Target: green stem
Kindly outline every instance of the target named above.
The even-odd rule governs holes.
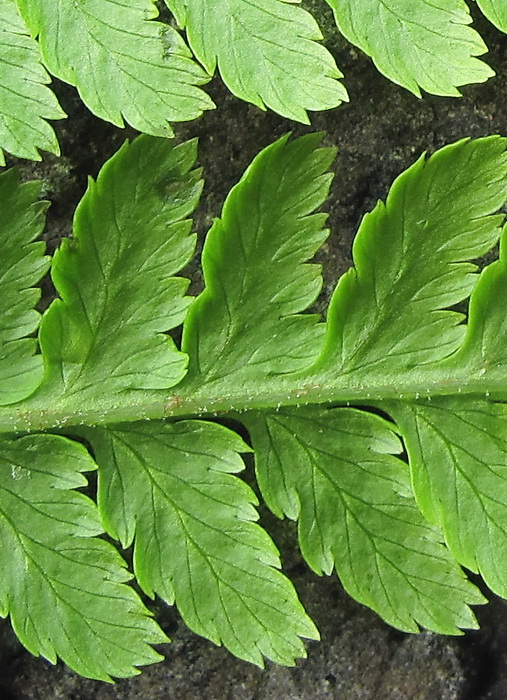
[[[0,433],[13,433],[66,428],[82,425],[91,426],[154,419],[211,416],[255,410],[275,409],[287,406],[318,404],[367,404],[387,400],[420,400],[429,401],[438,396],[472,396],[502,400],[507,399],[507,383],[503,381],[494,381],[441,378],[426,382],[382,383],[357,386],[342,386],[311,383],[295,382],[293,377],[289,380],[273,380],[272,385],[256,389],[240,386],[230,391],[214,391],[212,385],[205,385],[196,391],[190,391],[184,384],[170,395],[163,391],[137,392],[99,399],[75,396],[54,398],[47,392],[38,392],[28,399],[13,405],[0,407]]]

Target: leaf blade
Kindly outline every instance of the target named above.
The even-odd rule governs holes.
[[[220,0],[210,3],[205,0],[165,0],[168,6],[175,15],[180,26],[186,29],[191,48],[211,76],[217,67],[224,82],[233,94],[264,109],[268,107],[285,117],[309,124],[306,110],[320,111],[333,108],[348,100],[347,92],[338,79],[343,77],[330,53],[319,42],[322,38],[318,25],[309,13],[293,5],[291,0],[258,0],[254,3],[244,0]]]
[[[124,120],[139,131],[161,137],[174,135],[169,121],[187,121],[195,118],[214,106],[211,100],[200,87],[210,79],[193,60],[182,38],[172,27],[152,20],[159,15],[153,0],[124,0],[121,4],[111,0],[92,0],[86,3],[70,2],[62,3],[57,0],[17,0],[33,36],[38,36],[45,62],[52,74],[77,88],[82,100],[95,115],[120,127],[124,127]]]
[[[439,541],[439,534],[423,520],[413,500],[406,466],[391,455],[401,450],[400,443],[384,421],[377,416],[350,408],[305,408],[250,414],[243,418],[250,432],[256,452],[256,468],[260,489],[269,506],[280,516],[284,514],[298,522],[299,541],[303,556],[315,572],[330,574],[334,567],[345,589],[355,598],[373,609],[390,624],[406,631],[417,632],[420,625],[445,634],[459,634],[459,627],[476,627],[475,617],[467,605],[484,601],[479,591],[468,582],[452,557]]]
[[[467,84],[484,82],[494,75],[494,71],[476,57],[486,53],[487,48],[478,33],[468,26],[472,20],[466,3],[462,0],[424,0],[414,3],[409,0],[390,0],[384,3],[373,0],[326,0],[333,10],[338,28],[345,37],[371,57],[380,72],[394,82],[404,87],[420,97],[422,89],[429,93],[444,96],[460,96],[459,87]]]
[[[190,357],[189,373],[180,391],[197,391],[210,383],[226,392],[233,381],[247,392],[253,381],[257,384],[264,376],[287,373],[309,365],[318,352],[323,328],[317,324],[318,316],[300,314],[318,295],[322,282],[319,266],[306,263],[329,234],[323,227],[326,215],[313,213],[327,196],[331,175],[326,172],[334,155],[334,150],[317,148],[320,134],[311,134],[289,143],[286,135],[259,154],[225,202],[221,219],[216,220],[206,239],[202,259],[206,289],[192,305],[184,325],[182,348]],[[228,256],[236,262],[233,266],[228,263]]]
[[[476,266],[467,262],[484,254],[497,242],[503,217],[494,213],[504,204],[507,194],[505,140],[494,137],[473,141],[461,141],[441,149],[427,160],[423,157],[396,179],[385,203],[379,202],[373,211],[364,217],[353,246],[354,266],[341,278],[333,296],[328,313],[328,328],[324,349],[315,369],[329,380],[345,374],[362,384],[377,383],[380,376],[386,385],[395,382],[400,373],[424,386],[435,362],[448,356],[460,346],[466,330],[460,314],[447,308],[469,296],[478,278]],[[432,259],[433,265],[419,264],[425,258]]]
[[[2,243],[2,253],[0,257],[0,277],[2,288],[0,308],[0,404],[5,405],[17,402],[32,394],[41,382],[43,373],[41,357],[35,355],[36,341],[28,336],[36,330],[39,324],[40,316],[34,308],[40,296],[40,290],[33,287],[49,268],[49,259],[44,256],[45,243],[33,241],[41,234],[44,227],[47,203],[37,201],[41,183],[33,182],[20,185],[17,171],[11,170],[0,175],[0,199],[2,214],[0,221],[0,239]]]
[[[507,471],[505,465],[507,450],[507,407],[503,404],[496,404],[483,400],[470,398],[465,404],[456,397],[445,397],[422,403],[413,402],[393,403],[390,409],[402,431],[409,455],[415,494],[421,509],[427,519],[442,528],[449,547],[458,560],[469,569],[480,573],[491,590],[503,597],[507,597],[506,573],[507,523]]]
[[[483,394],[487,398],[491,395],[504,401],[507,394],[505,387],[505,369],[507,365],[507,357],[505,350],[506,321],[502,309],[506,296],[507,270],[506,266],[507,252],[507,227],[504,227],[500,241],[500,250],[498,259],[484,268],[470,298],[469,315],[465,338],[458,352],[451,356],[446,364],[446,370],[456,373],[460,372],[466,376],[474,377],[476,383],[483,387]]]
[[[263,666],[263,655],[285,665],[293,665],[295,656],[306,655],[300,636],[315,638],[317,633],[298,600],[291,583],[278,570],[280,564],[277,550],[265,531],[256,524],[255,497],[247,485],[232,475],[245,467],[238,453],[248,449],[237,435],[221,426],[197,421],[184,421],[174,424],[158,423],[125,425],[91,431],[87,434],[95,449],[99,465],[99,504],[108,532],[128,546],[135,536],[134,567],[139,584],[148,595],[158,594],[170,604],[176,603],[185,623],[195,632],[225,646],[238,657]]]
[[[167,640],[135,592],[123,583],[131,578],[122,559],[112,545],[94,536],[103,532],[96,508],[91,500],[73,489],[87,484],[81,472],[97,468],[82,446],[63,438],[50,435],[34,435],[12,440],[3,437],[0,445],[2,468],[0,472],[0,546],[4,562],[0,593],[1,615],[10,614],[13,627],[20,640],[33,655],[41,654],[54,664],[58,655],[69,666],[82,675],[110,682],[111,676],[124,677],[138,674],[136,666],[155,662],[161,658],[149,645]]]
[[[507,8],[501,0],[477,0],[477,3],[481,10],[491,22],[503,32],[507,32]]]
[[[16,5],[16,0],[4,0],[0,6],[0,144],[0,166],[5,165],[5,161],[2,148],[17,157],[41,161],[40,149],[59,155],[59,145],[55,134],[47,119],[57,120],[66,117],[52,91],[47,85],[51,80],[42,65],[39,49],[36,43],[30,36]]]
[[[192,221],[186,218],[196,206],[202,187],[198,171],[192,169],[196,155],[196,141],[190,141],[174,147],[171,141],[142,135],[132,143],[126,143],[103,168],[96,183],[92,181],[76,212],[74,239],[64,241],[53,259],[52,274],[55,286],[62,296],[45,313],[41,324],[40,341],[47,366],[46,390],[73,396],[97,395],[98,385],[103,395],[142,389],[165,389],[180,381],[186,370],[187,359],[164,332],[176,326],[183,320],[190,300],[184,296],[188,281],[173,275],[190,260],[195,244],[195,235],[189,235]]]

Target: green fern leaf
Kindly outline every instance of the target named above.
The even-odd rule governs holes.
[[[135,592],[123,583],[132,577],[125,569],[125,563],[110,544],[93,536],[102,532],[96,507],[90,499],[74,490],[87,484],[81,472],[97,468],[84,448],[62,437],[47,435],[36,435],[13,440],[3,438],[0,442],[2,469],[0,473],[0,543],[3,573],[0,583],[0,614],[10,616],[14,630],[28,650],[55,663],[58,655],[72,668],[82,675],[108,681],[111,675],[122,677],[139,673],[135,666],[156,662],[160,657],[149,644],[166,641],[166,637],[151,618]]]
[[[196,154],[196,141],[174,147],[171,141],[149,137],[142,137],[131,144],[125,144],[101,171],[96,183],[92,181],[76,213],[73,239],[65,241],[53,258],[52,277],[61,298],[54,302],[43,317],[40,340],[47,367],[47,381],[42,391],[82,399],[87,395],[107,398],[129,390],[169,388],[181,380],[186,370],[187,358],[163,332],[181,323],[190,301],[184,295],[189,281],[172,276],[188,262],[194,250],[195,236],[189,234],[192,222],[186,219],[196,206],[202,187],[198,171],[192,170]]]
[[[171,136],[173,132],[169,122],[192,120],[214,106],[211,100],[199,87],[210,79],[192,59],[188,48],[174,28],[152,20],[159,15],[153,0],[92,0],[61,3],[57,0],[17,0],[20,8],[33,36],[38,37],[45,63],[52,74],[77,88],[82,99],[94,114],[118,126],[124,126],[124,120],[140,131],[156,136]]]
[[[364,217],[354,243],[353,252],[355,266],[341,278],[330,305],[325,348],[314,372],[330,377],[346,376],[350,380],[395,383],[401,372],[411,372],[424,389],[429,364],[449,355],[460,347],[466,331],[462,314],[447,308],[468,297],[478,278],[476,265],[469,261],[482,255],[492,248],[500,234],[503,217],[495,214],[507,199],[505,138],[491,137],[473,142],[465,140],[442,149],[428,160],[423,156],[395,181],[385,204],[380,201],[373,211]]]
[[[372,58],[379,71],[394,82],[421,96],[421,89],[433,94],[447,96],[460,96],[458,87],[471,83],[482,83],[495,74],[486,64],[476,58],[486,52],[487,48],[478,33],[468,26],[472,21],[465,0],[326,0],[333,10],[338,28],[346,38]]]
[[[46,120],[64,118],[65,114],[60,107],[56,98],[47,85],[51,80],[42,65],[38,45],[30,36],[16,5],[16,0],[2,0],[0,7],[0,165],[6,165],[2,148],[17,157],[41,160],[39,148],[59,155],[59,148],[55,133]]]
[[[504,0],[477,0],[477,4],[490,21],[496,25],[502,31],[507,32],[507,6]]]
[[[414,489],[419,506],[428,520],[439,525],[444,532],[450,549],[459,561],[470,570],[480,572],[489,587],[498,594],[507,598],[507,406],[476,399],[465,402],[454,397],[447,397],[421,403],[415,402],[395,403],[389,408],[404,436],[412,468]]]
[[[0,227],[1,254],[0,259],[1,296],[0,305],[0,405],[15,403],[33,393],[42,380],[43,369],[41,355],[35,355],[36,340],[28,336],[38,328],[40,316],[34,309],[40,295],[40,290],[33,288],[48,269],[49,259],[44,256],[45,245],[41,242],[33,242],[43,231],[47,203],[36,201],[40,191],[40,184],[36,182],[20,185],[17,172],[12,170],[0,175],[0,204],[1,208]]]
[[[507,362],[507,356],[505,340],[507,329],[507,324],[503,305],[507,298],[507,269],[506,265],[507,255],[507,228],[504,228],[500,242],[500,258],[482,271],[470,300],[469,315],[465,338],[458,352],[446,364],[453,373],[469,373],[482,388],[487,398],[490,394],[504,401],[507,399],[507,387],[505,381]]]
[[[94,448],[99,466],[99,504],[108,532],[121,540],[123,547],[130,546],[135,534],[134,569],[138,582],[148,595],[158,594],[170,604],[176,603],[184,621],[194,631],[218,644],[222,643],[238,657],[263,666],[263,655],[281,664],[292,665],[295,657],[305,656],[305,650],[299,635],[318,639],[318,633],[297,599],[291,583],[277,570],[280,565],[277,550],[267,534],[254,522],[258,517],[254,507],[256,500],[252,491],[233,474],[245,468],[238,453],[249,449],[235,434],[221,426],[195,421],[183,421],[173,425],[160,423],[121,425],[86,433]]]
[[[327,238],[328,231],[323,228],[327,215],[313,213],[327,196],[331,180],[328,168],[335,155],[334,149],[317,149],[322,135],[311,134],[290,143],[286,136],[265,149],[253,162],[226,200],[221,218],[216,220],[207,237],[202,257],[206,288],[190,309],[184,328],[183,349],[191,357],[187,381],[180,389],[184,392],[206,390],[206,385],[212,384],[222,391],[239,388],[245,393],[249,381],[257,382],[260,376],[290,372],[308,366],[318,353],[324,329],[315,315],[303,315],[299,313],[316,299],[322,284],[319,265],[306,263]],[[236,262],[232,266],[226,262],[229,257]]]
[[[224,82],[235,95],[262,108],[269,108],[288,118],[309,124],[306,110],[318,111],[332,108],[348,100],[347,92],[338,79],[343,77],[330,53],[317,42],[323,38],[318,25],[309,13],[293,5],[293,0],[216,0],[212,3],[205,0],[166,0],[166,4],[174,13],[180,26],[186,29],[190,46],[211,76],[218,67]]]
[[[300,549],[311,568],[318,573],[330,574],[335,566],[343,586],[353,597],[377,611],[387,622],[405,631],[417,632],[420,624],[429,629],[446,634],[460,633],[459,627],[476,627],[475,619],[466,603],[483,603],[482,595],[467,581],[456,563],[439,541],[440,533],[429,527],[418,510],[412,496],[407,465],[391,455],[402,451],[402,446],[385,421],[372,414],[347,408],[325,409],[295,409],[249,415],[245,421],[252,436],[255,451],[258,482],[265,500],[278,515],[286,514],[299,522]]]
[[[235,475],[244,467],[238,453],[250,449],[220,419],[241,421],[250,432],[261,493],[276,515],[298,520],[301,551],[317,573],[336,571],[348,591],[398,628],[415,632],[420,626],[452,634],[477,624],[470,606],[484,600],[460,569],[460,564],[480,573],[493,590],[507,596],[502,552],[506,551],[507,455],[506,371],[507,234],[500,211],[507,199],[507,140],[498,137],[458,142],[418,161],[396,180],[386,201],[363,219],[353,251],[354,267],[338,282],[325,327],[315,314],[303,314],[321,289],[320,269],[309,261],[326,237],[324,214],[316,213],[328,191],[333,150],[319,148],[319,134],[290,141],[285,137],[263,150],[228,197],[221,217],[212,227],[202,253],[206,287],[186,315],[181,353],[164,331],[182,322],[187,309],[186,282],[174,277],[193,251],[189,217],[201,193],[193,142],[174,147],[169,141],[144,136],[121,148],[92,183],[76,215],[75,240],[64,242],[54,261],[53,277],[61,297],[45,312],[39,335],[47,373],[39,390],[11,406],[0,406],[0,432],[9,435],[44,430],[45,435],[3,439],[5,495],[0,492],[0,516],[12,524],[7,545],[21,559],[44,534],[54,555],[39,565],[44,581],[53,580],[63,541],[82,539],[87,553],[70,567],[81,609],[92,589],[80,567],[105,556],[107,575],[92,588],[123,582],[121,558],[107,543],[92,536],[101,532],[91,502],[72,490],[82,484],[72,480],[59,491],[51,479],[63,479],[74,463],[42,477],[50,447],[62,446],[64,456],[81,455],[82,470],[95,465],[81,447],[47,433],[56,430],[86,438],[99,462],[99,507],[105,529],[125,547],[134,544],[134,571],[142,590],[176,604],[189,627],[245,659],[261,664],[264,656],[288,665],[304,652],[301,638],[317,635],[280,567],[277,549],[256,522],[254,493]],[[41,619],[28,617],[33,634],[25,639],[23,609],[13,607],[10,588],[18,584],[22,565],[15,560],[0,597],[27,647],[54,660],[57,653],[82,674],[103,678],[130,674],[154,657],[148,645],[161,638],[137,600],[134,606],[141,620],[136,637],[129,623],[129,650],[112,651],[118,624],[100,641],[109,651],[97,659],[89,632],[78,629],[72,653],[57,632],[39,633]],[[10,172],[0,183],[13,202],[5,217],[5,241],[16,216],[32,235],[35,188],[19,187]],[[500,258],[480,272],[472,261],[495,246],[501,233]],[[21,329],[37,323],[29,307],[19,313]],[[30,489],[20,506],[9,499],[30,480]],[[469,318],[452,307],[470,297]],[[26,286],[35,282],[22,264],[19,273]],[[56,502],[61,517],[44,518]],[[23,515],[33,501],[40,509]]]

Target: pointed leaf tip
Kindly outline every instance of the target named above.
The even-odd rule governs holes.
[[[190,235],[191,221],[185,218],[192,213],[199,199],[202,188],[199,172],[193,169],[196,153],[196,141],[175,145],[169,140],[142,136],[131,143],[126,143],[101,171],[96,182],[92,181],[76,212],[73,240],[64,241],[53,259],[52,278],[62,298],[53,303],[43,317],[40,340],[48,366],[48,384],[54,382],[53,392],[84,396],[113,395],[126,390],[169,388],[180,381],[186,372],[187,358],[164,332],[181,323],[191,300],[184,296],[189,282],[175,275],[192,257],[196,236]]]

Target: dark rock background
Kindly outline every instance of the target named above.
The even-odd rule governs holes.
[[[191,700],[198,697],[210,700],[501,700],[507,700],[507,603],[494,598],[477,612],[482,629],[454,639],[426,633],[408,636],[384,625],[375,614],[354,602],[343,592],[337,578],[319,579],[306,569],[297,553],[295,529],[291,523],[280,523],[263,510],[262,519],[282,551],[285,572],[292,578],[304,603],[322,633],[322,642],[308,644],[308,657],[291,670],[270,665],[263,671],[236,659],[223,650],[191,634],[179,620],[176,612],[157,602],[152,605],[173,642],[162,649],[166,661],[146,669],[139,677],[109,685],[80,678],[61,664],[54,667],[44,660],[33,658],[19,645],[7,621],[0,623],[0,697],[4,700],[135,700]],[[339,146],[334,186],[327,206],[332,235],[318,258],[325,266],[325,284],[319,308],[323,310],[339,275],[351,264],[351,242],[363,214],[372,208],[378,198],[384,198],[393,179],[424,150],[430,151],[463,137],[477,137],[495,133],[507,135],[507,39],[476,14],[476,25],[491,49],[487,58],[498,74],[488,84],[465,88],[462,100],[426,96],[420,100],[378,75],[368,58],[340,40],[332,29],[332,17],[318,1],[319,15],[328,43],[345,75],[351,103],[329,112],[312,116],[312,127],[304,127],[235,100],[217,79],[208,87],[219,108],[196,122],[177,126],[177,139],[200,137],[200,164],[205,168],[206,190],[195,220],[201,241],[213,217],[219,214],[225,195],[255,154],[289,129],[298,135],[311,129],[326,131],[325,144]],[[52,252],[61,236],[70,234],[72,213],[86,187],[86,175],[96,175],[102,164],[132,132],[119,130],[94,118],[84,108],[73,89],[57,83],[56,90],[70,119],[56,124],[62,148],[62,158],[47,156],[41,164],[20,162],[23,178],[42,178],[45,197],[52,201],[45,237]],[[53,294],[49,280],[43,284],[45,306]],[[200,277],[197,273],[193,291],[199,291]],[[307,7],[317,6],[316,0],[308,0]],[[198,273],[196,264],[189,272]]]

